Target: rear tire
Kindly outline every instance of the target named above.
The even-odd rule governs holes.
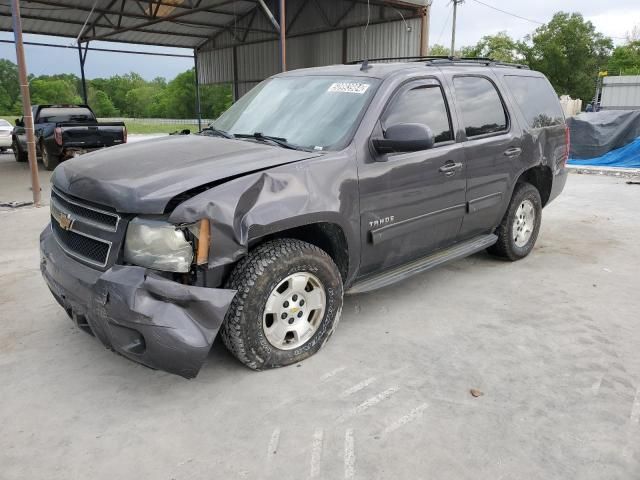
[[[50,171],[54,170],[58,166],[60,162],[60,156],[52,154],[47,150],[43,142],[40,144],[40,148],[42,157],[42,162],[45,168]]]
[[[335,264],[326,252],[311,244],[296,239],[276,239],[258,246],[237,264],[226,284],[226,288],[238,290],[226,316],[221,333],[223,341],[230,352],[251,369],[260,370],[280,367],[296,363],[313,355],[325,344],[338,324],[343,302],[343,288],[341,276]]]
[[[28,157],[27,152],[23,152],[20,147],[16,139],[14,137],[12,145],[12,148],[16,162],[26,162],[28,161]]]
[[[542,204],[539,192],[534,186],[528,183],[517,183],[509,207],[495,233],[499,236],[497,243],[488,248],[488,252],[494,255],[505,258],[511,261],[515,261],[525,257],[530,253],[536,242],[541,224],[542,212]]]

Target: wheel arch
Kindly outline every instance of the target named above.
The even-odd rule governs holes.
[[[249,247],[250,249],[269,240],[281,238],[292,238],[304,241],[314,245],[323,250],[332,258],[339,270],[344,284],[353,278],[356,266],[355,251],[343,227],[335,221],[326,219],[310,222],[298,223],[294,226],[288,225],[281,225],[270,228],[270,233],[250,235]]]
[[[550,167],[543,165],[538,165],[528,169],[521,173],[516,182],[517,183],[528,183],[536,187],[540,195],[543,208],[548,203],[551,193],[553,182],[553,174]]]

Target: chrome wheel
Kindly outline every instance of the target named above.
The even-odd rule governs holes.
[[[535,228],[536,214],[534,205],[529,199],[524,199],[516,211],[515,218],[513,224],[513,238],[516,246],[520,248],[524,247],[529,241]]]
[[[267,339],[272,346],[282,350],[290,350],[301,346],[311,339],[321,323],[326,309],[326,295],[324,287],[320,281],[315,275],[305,272],[298,272],[289,276],[279,283],[269,296],[263,313],[263,329]]]

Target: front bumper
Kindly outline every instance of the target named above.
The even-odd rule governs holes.
[[[12,138],[9,134],[9,136],[0,135],[0,147],[3,148],[11,148],[12,144]]]
[[[151,271],[141,267],[116,265],[104,272],[82,265],[65,254],[53,236],[50,226],[46,226],[40,237],[41,259],[41,272],[55,298],[79,326],[95,334],[105,346],[136,362],[188,378],[195,377],[205,361],[212,344],[222,324],[225,315],[236,292],[232,290],[204,288],[180,284],[164,278]]]

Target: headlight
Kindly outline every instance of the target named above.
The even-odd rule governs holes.
[[[193,246],[186,240],[183,230],[179,227],[163,221],[139,218],[134,218],[128,225],[124,249],[124,260],[129,263],[161,271],[178,272],[189,272],[194,258]]]

